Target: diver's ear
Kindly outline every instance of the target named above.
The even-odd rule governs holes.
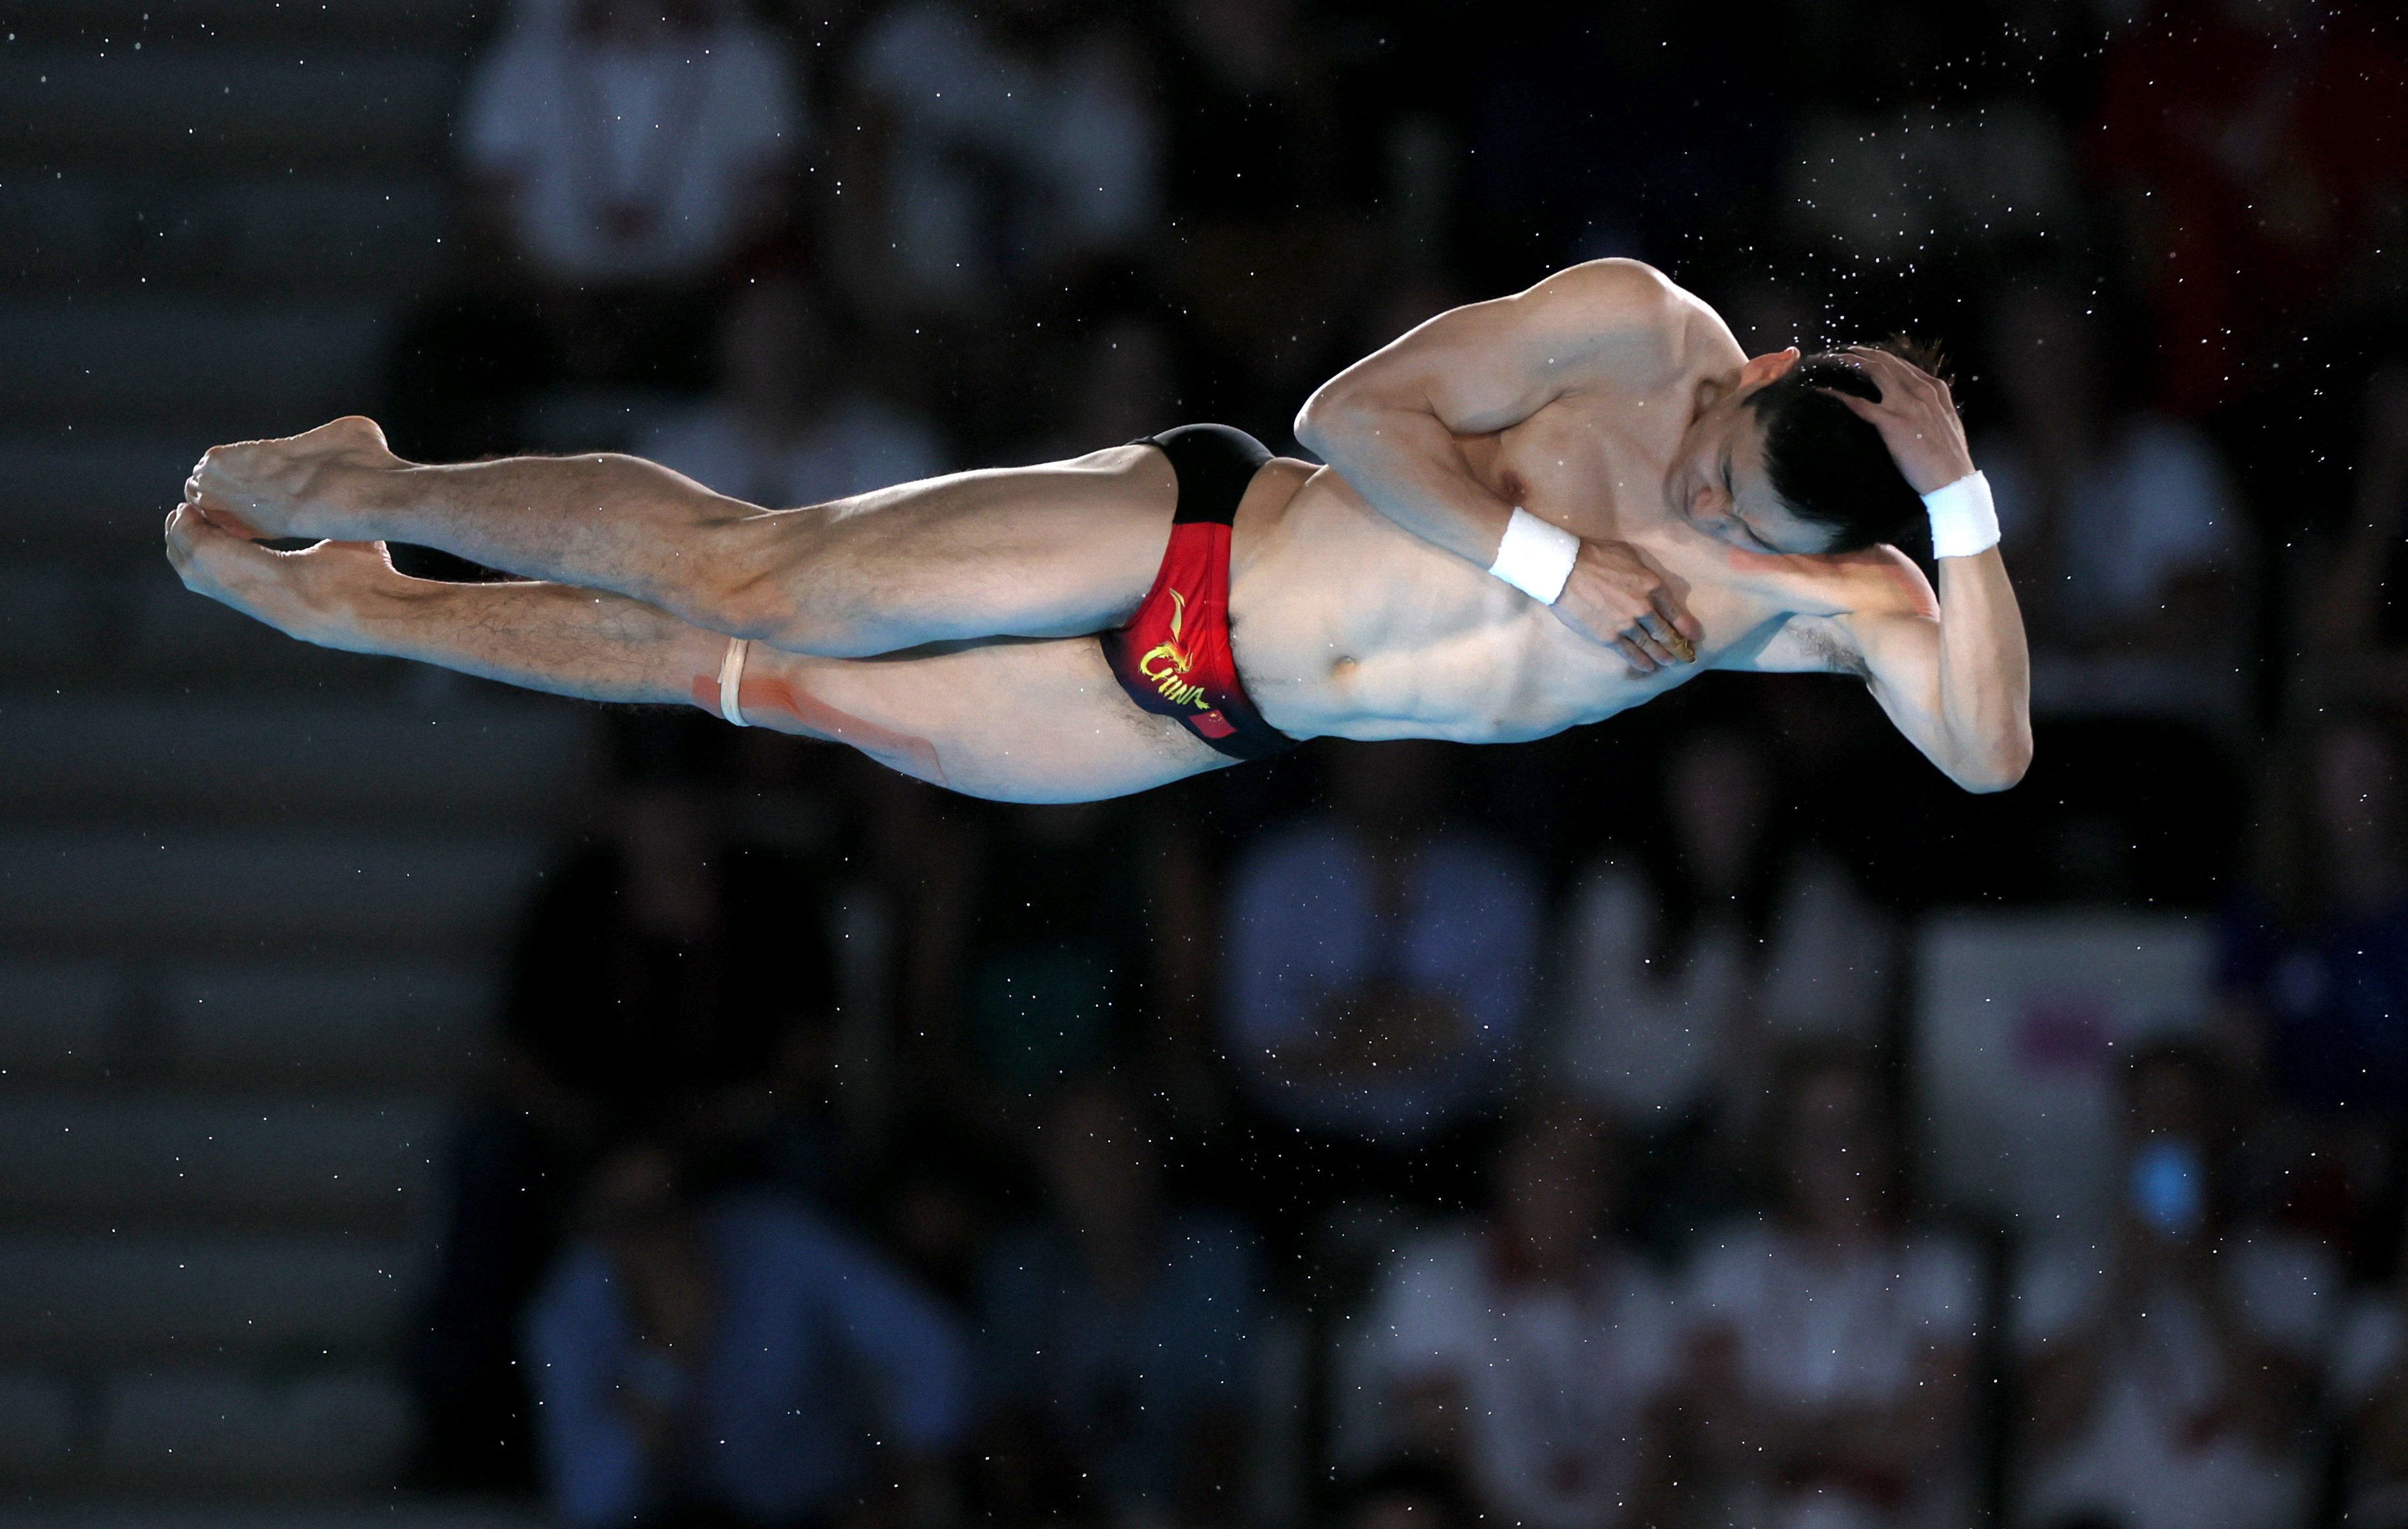
[[[1699,416],[1727,398],[1746,393],[1780,378],[1796,366],[1800,359],[1800,352],[1793,347],[1782,351],[1753,357],[1746,361],[1737,374],[1727,381],[1720,379],[1706,379],[1698,383],[1695,396],[1695,415]]]
[[[1756,356],[1747,361],[1741,369],[1739,384],[1742,389],[1770,383],[1784,376],[1800,363],[1800,352],[1795,346],[1779,351]]]

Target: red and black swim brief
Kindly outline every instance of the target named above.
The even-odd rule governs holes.
[[[1297,742],[1266,723],[1246,695],[1229,643],[1230,529],[1247,486],[1271,453],[1245,432],[1217,424],[1194,424],[1140,439],[1164,450],[1175,472],[1178,494],[1169,544],[1154,585],[1129,623],[1100,636],[1106,658],[1129,696],[1148,712],[1172,717],[1215,750],[1240,760],[1264,759],[1296,747]]]

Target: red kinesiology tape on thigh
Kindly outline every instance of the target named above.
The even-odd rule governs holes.
[[[930,741],[851,715],[810,694],[782,677],[747,673],[740,681],[739,703],[747,718],[773,714],[786,718],[804,735],[850,746],[892,767],[939,785],[949,784],[934,745]],[[695,706],[718,716],[720,708],[718,676],[695,675],[691,690]]]

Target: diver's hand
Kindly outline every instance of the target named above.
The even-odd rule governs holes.
[[[1975,471],[1948,383],[1895,355],[1867,347],[1852,347],[1847,355],[1882,392],[1877,401],[1830,390],[1824,390],[1862,419],[1874,425],[1901,474],[1918,494],[1928,494]]]
[[[1623,654],[1634,675],[1644,676],[1663,667],[1694,662],[1702,629],[1666,578],[1639,550],[1626,542],[1583,538],[1576,562],[1552,610],[1570,628]]]

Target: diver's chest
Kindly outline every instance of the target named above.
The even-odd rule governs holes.
[[[1591,537],[1627,536],[1664,517],[1663,486],[1678,433],[1657,430],[1655,421],[1636,418],[1643,407],[1635,401],[1617,408],[1588,399],[1578,409],[1570,400],[1556,402],[1523,423],[1493,436],[1466,438],[1460,443],[1475,477],[1500,498]]]

